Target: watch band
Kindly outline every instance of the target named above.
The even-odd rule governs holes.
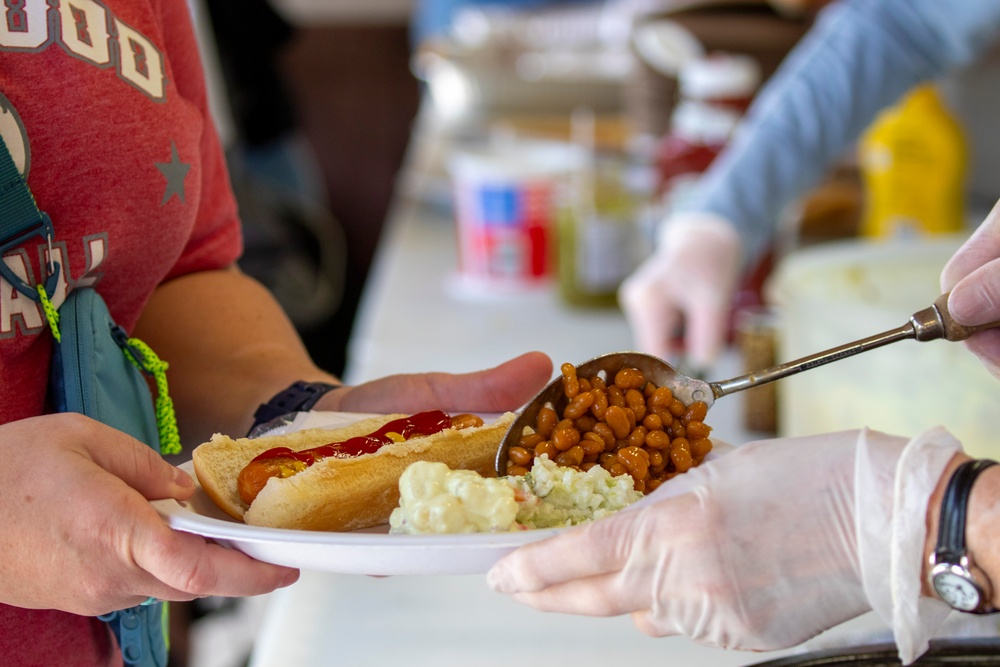
[[[945,559],[956,561],[964,556],[966,551],[965,539],[967,507],[973,484],[976,478],[989,467],[996,464],[995,461],[984,459],[966,461],[956,469],[948,483],[942,500],[940,524],[935,553],[939,561]]]
[[[252,433],[259,426],[283,415],[312,408],[324,394],[340,386],[323,382],[315,382],[297,381],[273,397],[266,403],[260,405],[254,414],[254,422],[249,432]]]
[[[969,460],[958,466],[950,479],[943,495],[937,541],[932,559],[933,564],[960,564],[967,569],[969,558],[966,542],[966,527],[968,504],[974,482],[982,472],[998,462],[986,459]],[[977,611],[981,613],[995,611],[989,606],[989,601],[985,600]],[[984,581],[979,585],[986,584],[985,588],[989,589],[989,582]]]

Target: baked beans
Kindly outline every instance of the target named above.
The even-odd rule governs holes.
[[[528,472],[535,457],[545,454],[559,465],[584,471],[598,464],[614,475],[631,475],[636,490],[648,493],[670,478],[700,464],[713,447],[709,436],[713,429],[704,422],[709,407],[702,400],[686,405],[674,396],[668,387],[658,387],[635,368],[621,368],[609,382],[602,374],[587,378],[578,377],[576,367],[566,362],[560,367],[564,399],[557,402],[563,407],[547,406],[540,410],[534,428],[528,428],[517,444],[509,449],[508,475],[522,475]]]

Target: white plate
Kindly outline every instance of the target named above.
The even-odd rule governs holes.
[[[200,535],[247,554],[259,560],[303,569],[339,573],[381,575],[477,574],[486,572],[500,557],[522,545],[557,534],[561,529],[528,530],[497,534],[425,535],[389,535],[387,525],[351,532],[323,532],[260,527],[247,525],[228,516],[206,494],[194,474],[192,461],[179,466],[195,479],[195,493],[189,501],[162,500],[151,503],[173,529]],[[315,411],[299,413],[289,420],[276,420],[266,434],[271,435],[313,428],[336,428],[373,415],[365,414]],[[498,415],[481,415],[489,422]]]
[[[189,501],[179,502],[173,499],[152,501],[152,505],[174,529],[203,536],[225,546],[236,549],[258,560],[302,569],[337,573],[379,575],[402,575],[483,574],[501,557],[520,546],[556,535],[565,528],[528,530],[495,534],[425,535],[389,535],[387,525],[351,532],[323,532],[260,527],[247,525],[228,516],[206,494],[194,474],[192,461],[179,465],[195,479],[195,493]],[[306,428],[341,426],[359,418],[355,413],[300,413],[284,432]],[[717,441],[709,458],[713,458],[732,446]]]
[[[380,575],[476,574],[485,572],[503,555],[524,544],[556,535],[561,529],[533,530],[496,534],[439,535],[389,535],[387,526],[345,533],[292,530],[251,526],[238,522],[222,512],[205,493],[196,479],[196,492],[189,501],[162,500],[151,503],[173,529],[199,535],[247,554],[259,560],[303,569],[341,573]],[[194,477],[193,464],[189,461],[179,466]]]

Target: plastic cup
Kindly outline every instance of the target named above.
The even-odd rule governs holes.
[[[453,186],[458,242],[458,278],[465,287],[488,293],[517,292],[550,284],[555,272],[555,237],[559,216],[572,214],[575,188],[588,156],[583,148],[572,144],[556,142],[514,140],[461,150],[453,156],[449,165]]]

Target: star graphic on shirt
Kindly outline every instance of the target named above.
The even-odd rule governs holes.
[[[185,200],[184,180],[191,166],[189,163],[181,162],[176,147],[175,142],[171,139],[171,161],[164,163],[154,163],[157,168],[163,175],[167,182],[163,198],[161,202],[161,206],[165,205],[175,194],[184,204]]]

